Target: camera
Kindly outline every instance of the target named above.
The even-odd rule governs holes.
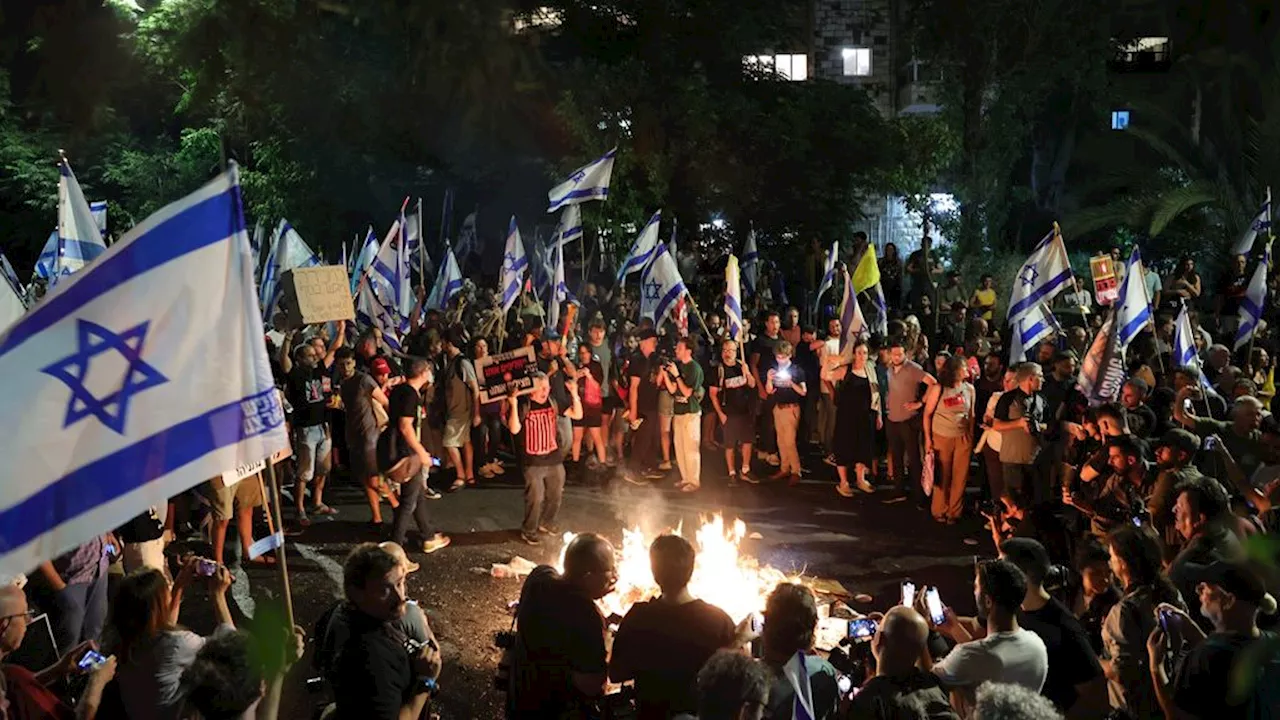
[[[403,646],[407,654],[412,658],[417,657],[424,648],[431,648],[438,651],[439,649],[434,640],[428,638],[425,642],[419,641],[413,638],[405,638]],[[435,678],[427,677],[417,678],[423,689],[429,696],[433,696],[437,693],[439,689]]]
[[[876,665],[874,656],[871,650],[871,643],[851,637],[846,637],[840,641],[839,645],[830,652],[828,660],[840,675],[850,678],[851,691],[856,692],[856,688],[860,687],[875,670]]]
[[[493,680],[495,690],[505,693],[510,692],[511,669],[513,660],[513,655],[517,637],[516,631],[497,631],[494,636],[494,645],[502,651],[495,672]]]

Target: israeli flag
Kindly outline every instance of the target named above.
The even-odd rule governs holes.
[[[753,228],[749,231],[745,242],[741,264],[742,278],[745,284],[745,291],[755,294],[757,288],[759,273],[759,257],[755,232]]]
[[[264,269],[260,289],[260,296],[263,312],[263,319],[269,322],[279,303],[281,292],[280,279],[285,271],[301,267],[311,267],[321,265],[321,261],[286,219],[282,219],[274,236],[276,240],[271,249]]]
[[[558,326],[562,303],[576,301],[566,284],[563,253],[563,245],[555,245],[548,250],[553,254],[552,289],[548,313],[548,326],[554,328]]]
[[[461,290],[463,286],[463,278],[456,257],[451,248],[446,247],[445,255],[437,277],[430,293],[425,302],[425,308],[444,311],[452,300]]]
[[[876,323],[874,327],[874,331],[883,335],[888,333],[888,311],[882,285],[878,283],[872,289],[875,293],[871,296],[877,312]]]
[[[794,695],[791,720],[815,720],[813,697],[804,651],[798,651],[782,668],[783,676],[792,687]]]
[[[18,285],[7,278],[0,278],[0,333],[18,321],[26,311],[26,306]]]
[[[633,273],[643,271],[654,257],[659,243],[658,236],[661,218],[661,210],[654,213],[632,246],[627,256],[622,263],[618,272],[617,283],[620,287],[625,281],[626,277]]]
[[[1268,243],[1262,260],[1256,268],[1240,304],[1238,319],[1238,328],[1233,350],[1239,350],[1251,341],[1263,314],[1267,284],[1267,272],[1270,265],[1272,244]]]
[[[0,273],[16,288],[21,287],[21,283],[15,270],[6,256],[0,251]]]
[[[576,171],[567,179],[548,193],[550,204],[547,213],[554,212],[566,206],[594,200],[607,200],[616,151],[616,147],[603,156]]]
[[[1060,325],[1047,304],[1042,303],[1033,308],[1031,312],[1025,314],[1015,322],[1012,329],[1010,347],[1010,362],[1021,362],[1026,360],[1028,351],[1055,333],[1060,331]]]
[[[647,317],[654,321],[655,326],[660,326],[681,296],[687,291],[679,273],[676,262],[669,253],[665,244],[658,243],[655,256],[642,275],[641,317]]]
[[[103,201],[94,201],[90,203],[90,211],[101,234],[105,235],[107,231],[107,213],[108,203],[104,199]]]
[[[730,338],[741,343],[744,325],[742,307],[741,276],[739,263],[736,256],[730,254],[727,261],[725,274],[726,288],[724,303],[724,308]]]
[[[60,165],[58,225],[58,250],[54,273],[50,278],[51,285],[76,272],[105,252],[106,247],[97,223],[69,164],[64,159]]]
[[[284,413],[273,381],[253,289],[251,252],[241,206],[238,173],[234,166],[200,190],[164,208],[136,226],[86,270],[64,281],[0,338],[0,371],[7,380],[0,389],[0,414],[9,430],[0,437],[0,455],[6,459],[8,476],[22,481],[0,483],[0,575],[24,572],[225,471],[264,459],[288,447]]]
[[[373,327],[381,330],[383,339],[389,348],[397,352],[401,350],[399,339],[399,321],[388,306],[384,304],[371,283],[367,281],[359,284],[356,297],[356,321],[365,328]]]
[[[1262,233],[1270,233],[1271,227],[1271,193],[1268,187],[1266,200],[1261,210],[1251,222],[1249,227],[1242,235],[1233,250],[1233,255],[1248,255],[1252,250],[1258,235]]]
[[[1189,310],[1184,302],[1175,321],[1172,336],[1172,361],[1175,368],[1190,368],[1195,370],[1199,375],[1200,386],[1207,395],[1221,397],[1205,377],[1202,370],[1202,364],[1196,347],[1195,336],[1191,323]]]
[[[843,273],[845,283],[842,301],[840,308],[841,335],[839,343],[839,351],[841,355],[849,352],[858,338],[870,336],[870,329],[862,312],[852,280],[846,269]]]
[[[580,207],[576,205],[571,205],[566,207],[561,217],[557,230],[557,244],[562,246],[574,241],[581,240],[583,236],[583,227]]]
[[[260,220],[255,223],[254,231],[250,237],[250,243],[254,273],[255,289],[260,283],[261,270],[262,248],[265,243],[265,228]]]
[[[373,286],[374,294],[379,300],[403,325],[402,331],[408,329],[408,317],[412,311],[413,297],[409,274],[409,259],[404,230],[405,226],[404,217],[402,216],[393,222],[366,271],[367,282]]]
[[[1068,287],[1072,274],[1066,250],[1056,222],[1051,232],[1040,241],[1020,270],[1014,283],[1007,316],[1011,325],[1032,311],[1035,306],[1048,302]]]
[[[356,256],[351,271],[351,288],[353,295],[356,293],[360,280],[372,264],[378,252],[379,246],[377,238],[371,225],[367,230],[364,242]]]
[[[529,263],[514,214],[510,220],[504,252],[500,286],[502,293],[502,308],[504,313],[510,310],[519,296],[523,281],[524,272]]]
[[[833,243],[826,255],[824,265],[824,273],[815,297],[814,304],[814,314],[817,315],[823,294],[832,287],[836,273],[836,268],[839,246],[838,241]]]
[[[1145,277],[1145,272],[1138,249],[1134,248],[1128,261],[1120,293],[1116,316],[1118,338],[1122,351],[1127,349],[1131,342],[1152,321],[1152,315]]]
[[[40,278],[48,281],[56,274],[59,240],[56,228],[49,236],[38,257],[33,273],[33,278]]]

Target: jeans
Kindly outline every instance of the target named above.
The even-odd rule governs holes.
[[[673,430],[674,452],[683,483],[700,486],[701,458],[701,414],[678,414],[673,416]]]
[[[573,428],[571,420],[563,414],[557,417],[556,430],[557,442],[561,461],[568,457],[572,447]]]
[[[431,527],[425,494],[427,486],[428,467],[424,468],[402,485],[399,506],[395,511],[392,530],[392,541],[405,546],[411,518],[415,522],[424,541],[429,539],[435,534]]]
[[[549,528],[554,522],[561,505],[565,480],[564,464],[557,463],[553,465],[525,465],[523,471],[525,482],[524,503],[523,534],[532,536],[536,534],[540,526]]]
[[[44,590],[37,597],[38,604],[48,615],[53,635],[60,654],[67,652],[85,640],[99,641],[106,620],[108,600],[108,577],[104,566],[90,582],[70,584],[60,592]]]
[[[887,422],[887,436],[889,457],[895,472],[894,484],[898,489],[909,493],[918,502],[924,501],[923,490],[920,484],[922,466],[921,443],[922,418],[918,415],[903,422]]]

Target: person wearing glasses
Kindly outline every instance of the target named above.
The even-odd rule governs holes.
[[[21,646],[26,634],[27,625],[35,614],[29,609],[24,592],[15,585],[0,586],[0,717],[74,717],[80,720],[93,720],[102,702],[104,689],[114,676],[116,668],[115,657],[90,656],[90,661],[82,667],[87,651],[97,651],[92,643],[87,642],[73,649],[54,665],[38,674],[20,666],[4,664],[4,660]],[[76,706],[73,710],[46,685],[74,674],[87,674],[88,680]]]

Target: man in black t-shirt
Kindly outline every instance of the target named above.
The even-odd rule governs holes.
[[[1091,646],[1087,632],[1070,611],[1044,589],[1043,582],[1050,569],[1050,558],[1044,546],[1036,540],[1028,538],[1011,538],[1000,545],[1001,557],[1013,563],[1027,576],[1027,591],[1018,616],[1019,625],[1039,636],[1044,643],[1048,656],[1048,672],[1041,692],[1065,714],[1075,717],[1093,717],[1105,714],[1107,705],[1106,687],[1101,665]]]
[[[800,404],[807,395],[806,377],[802,369],[792,361],[793,346],[785,340],[779,343],[775,355],[776,365],[766,373],[766,391],[772,402],[772,413],[780,459],[779,471],[769,478],[775,480],[787,479],[792,487],[798,483],[802,470],[797,443],[797,437],[800,415]]]
[[[655,462],[660,456],[660,419],[658,415],[658,387],[655,381],[655,375],[657,371],[655,353],[658,341],[657,334],[652,328],[644,328],[638,331],[639,349],[631,357],[628,367],[629,385],[628,413],[627,420],[632,426],[632,443],[630,452],[632,471],[623,475],[625,479],[636,484],[643,484],[641,478],[654,479],[665,477],[665,473],[655,470]]]
[[[323,502],[323,491],[326,477],[330,471],[331,436],[327,418],[329,401],[333,391],[328,370],[333,364],[335,354],[345,341],[345,324],[340,324],[336,338],[323,357],[314,343],[305,343],[294,348],[291,357],[289,351],[297,331],[292,332],[286,337],[282,350],[282,368],[286,374],[285,385],[286,397],[293,410],[291,427],[293,448],[295,459],[295,508],[299,524],[305,527],[311,523],[305,508],[306,487],[311,482],[313,512],[319,515],[332,515],[337,513]]]
[[[551,535],[558,531],[555,522],[561,503],[565,481],[564,450],[557,424],[560,417],[579,421],[582,417],[582,407],[575,379],[568,379],[565,384],[570,405],[565,411],[551,394],[549,381],[545,373],[539,371],[534,374],[532,391],[523,399],[508,395],[504,420],[518,447],[525,482],[524,509],[521,538],[528,545],[538,545],[542,534]]]
[[[765,459],[768,464],[775,466],[780,465],[772,409],[772,401],[765,389],[767,372],[776,366],[775,356],[778,344],[783,341],[780,334],[781,322],[777,312],[768,312],[762,324],[764,332],[755,338],[748,356],[748,363],[755,380],[759,401],[758,407],[760,419],[759,434],[759,450],[766,453]]]
[[[613,546],[605,539],[590,532],[576,536],[565,549],[563,576],[549,566],[538,566],[527,578],[522,589],[516,616],[517,629],[507,702],[507,717],[515,720],[592,716],[584,710],[604,694],[608,662],[605,641],[605,620],[594,602],[612,591],[618,580]]]
[[[748,367],[737,359],[737,343],[731,339],[725,339],[721,345],[720,363],[717,369],[716,381],[710,385],[710,394],[713,406],[723,428],[724,449],[730,486],[734,486],[739,476],[744,482],[755,483],[759,482],[750,474],[751,453],[754,436],[754,419],[752,413],[756,380]],[[735,450],[740,445],[740,474],[736,471]]]
[[[678,535],[663,535],[653,542],[650,549],[652,575],[663,593],[658,599],[635,604],[619,625],[614,641],[609,670],[610,680],[617,683],[635,680],[638,716],[639,720],[662,720],[680,712],[692,712],[696,707],[696,674],[716,650],[731,646],[735,636],[735,624],[724,611],[692,596],[687,587],[694,569],[695,551],[688,541]]]
[[[428,473],[432,465],[432,458],[421,443],[419,433],[422,403],[421,389],[430,382],[429,360],[414,357],[409,364],[405,381],[394,386],[389,395],[388,410],[389,424],[384,433],[388,436],[385,451],[380,440],[379,452],[387,455],[379,458],[379,463],[385,471],[401,459],[416,456],[421,466],[402,484],[400,505],[395,510],[391,539],[405,548],[410,520],[415,521],[424,542],[419,546],[424,553],[432,553],[449,545],[451,541],[449,537],[432,530],[425,500]]]

